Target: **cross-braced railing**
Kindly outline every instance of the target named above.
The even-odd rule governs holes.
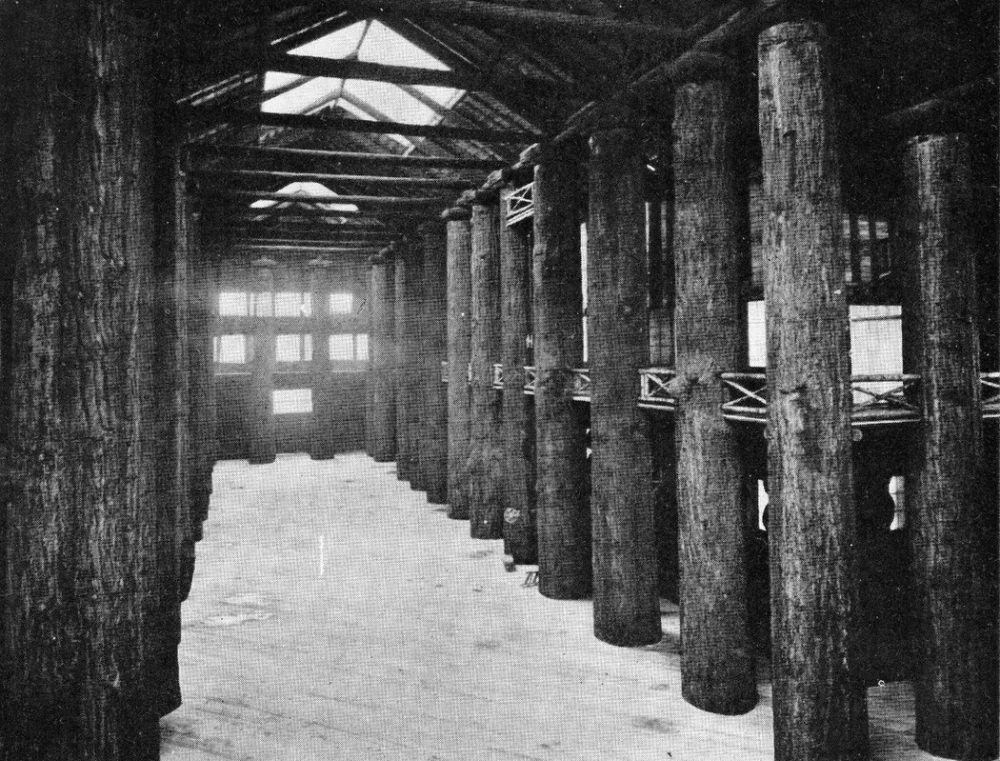
[[[503,390],[503,367],[502,363],[494,363],[492,366],[492,385],[495,390]]]
[[[913,422],[920,419],[921,413],[918,404],[912,401],[921,376],[912,374],[888,374],[886,375],[854,375],[851,380],[853,400],[852,415],[852,424],[856,426],[891,423]]]
[[[591,385],[590,378],[590,372],[588,368],[574,368],[571,372],[573,373],[572,382],[572,398],[577,401],[589,402]],[[537,381],[537,370],[535,366],[524,366],[525,378],[524,393],[534,395]]]
[[[991,372],[989,373],[982,373],[980,380],[982,392],[982,405],[984,417],[991,418],[1000,418],[1000,372]]]
[[[732,395],[730,400],[722,404],[723,417],[729,420],[740,422],[765,422],[767,415],[767,405],[768,393],[765,373],[733,372],[735,373],[721,373],[720,378],[729,389]]]
[[[508,197],[505,219],[505,225],[511,226],[533,215],[533,183],[528,183],[512,192]]]
[[[537,371],[535,366],[524,366],[524,370],[525,374],[524,379],[524,393],[527,394],[534,395],[537,378]]]
[[[658,367],[640,368],[640,387],[639,406],[643,408],[672,411],[676,410],[677,402],[670,392],[667,384],[676,376],[673,369]]]

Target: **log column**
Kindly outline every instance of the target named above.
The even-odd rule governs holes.
[[[517,564],[537,563],[537,540],[535,514],[534,410],[530,398],[524,394],[525,375],[524,366],[529,364],[528,340],[531,332],[530,317],[531,291],[531,255],[529,231],[524,225],[510,226],[502,223],[500,244],[501,254],[500,287],[501,315],[501,360],[503,367],[502,423],[504,458],[503,472],[506,506],[504,511],[503,534],[507,542],[507,550]],[[507,207],[507,197],[514,191],[509,186],[501,193],[501,211]]]
[[[447,260],[444,225],[439,221],[423,223],[419,228],[423,260],[422,265],[423,297],[421,307],[423,315],[423,355],[420,360],[424,403],[420,431],[419,461],[428,501],[433,504],[445,504],[447,500],[447,453],[448,449],[447,390],[441,379],[441,363],[447,355]]]
[[[916,594],[914,607],[917,617],[916,740],[919,747],[937,756],[959,759],[991,759],[997,755],[997,689],[995,639],[987,634],[997,621],[996,603],[983,570],[991,563],[989,548],[997,539],[984,529],[986,485],[979,376],[979,333],[976,293],[976,255],[971,239],[973,205],[969,143],[964,135],[917,136],[907,143],[903,154],[904,198],[901,231],[906,250],[903,316],[905,370],[921,375],[920,400],[923,419],[912,454],[906,492]]]
[[[864,686],[854,665],[854,620],[857,596],[856,519],[854,507],[851,452],[850,346],[846,280],[841,235],[840,173],[832,96],[826,73],[825,33],[819,24],[797,22],[779,24],[760,33],[759,43],[760,131],[763,155],[764,247],[764,292],[766,305],[770,516],[769,521],[772,605],[773,694],[776,761],[837,760],[867,758],[868,736]]]
[[[467,207],[457,206],[446,211],[443,215],[447,222],[447,343],[448,378],[447,400],[448,404],[448,488],[449,518],[466,520],[469,516],[469,500],[467,488],[467,464],[470,448],[470,398],[468,380],[471,340],[471,238],[470,211]]]
[[[734,714],[751,710],[757,699],[753,654],[748,626],[743,497],[743,465],[735,432],[721,415],[721,405],[729,396],[719,374],[741,368],[739,276],[740,236],[749,209],[738,191],[733,130],[736,119],[731,87],[719,64],[689,74],[697,80],[677,86],[673,127],[673,160],[676,206],[674,253],[676,265],[676,379],[673,385],[677,399],[677,487],[681,573],[682,696],[693,705],[715,713]]]
[[[10,50],[8,80],[19,83],[4,106],[10,110],[11,164],[5,167],[11,200],[9,257],[14,260],[11,319],[10,391],[11,411],[5,431],[0,508],[5,561],[0,650],[3,673],[0,695],[0,753],[8,759],[143,761],[159,758],[158,689],[145,669],[152,626],[147,614],[158,605],[156,455],[149,431],[156,426],[151,375],[157,349],[154,324],[154,196],[150,160],[156,148],[154,53],[149,47],[152,32],[132,4],[114,0],[64,1],[23,5],[4,15],[4,46]]]
[[[370,381],[372,389],[368,398],[371,408],[367,417],[370,422],[369,440],[369,454],[378,462],[387,462],[393,460],[396,454],[396,442],[395,427],[396,414],[393,375],[394,356],[393,333],[394,324],[393,293],[394,275],[390,249],[385,249],[377,256],[371,258],[369,300],[371,311],[370,351],[372,368]]]
[[[471,419],[468,479],[470,533],[473,538],[498,539],[502,537],[503,509],[503,461],[501,417],[502,407],[498,392],[493,388],[493,365],[500,360],[500,216],[498,199],[494,198],[475,202],[472,207],[471,296],[471,387]]]
[[[253,310],[252,333],[253,355],[251,365],[251,392],[250,439],[248,443],[248,459],[251,464],[262,464],[274,462],[276,455],[275,422],[273,412],[273,401],[275,358],[275,341],[273,272],[274,260],[260,259],[253,262]]]
[[[643,186],[643,163],[636,137],[630,129],[616,128],[598,131],[590,139],[588,245],[588,308],[591,386],[591,508],[593,532],[594,631],[599,639],[622,647],[654,643],[661,638],[657,557],[651,489],[651,458],[648,421],[638,407],[639,369],[648,364],[649,352]]]
[[[412,288],[412,272],[406,272],[412,265],[412,258],[406,255],[406,244],[397,241],[390,244],[394,270],[393,307],[395,343],[395,428],[396,450],[396,472],[398,480],[411,480],[412,474],[413,454],[410,447],[409,424],[411,412],[407,405],[412,402],[412,393],[410,373],[410,365],[413,355],[411,343],[413,335],[407,301],[408,293]]]
[[[330,264],[327,260],[317,259],[310,262],[310,288],[312,305],[311,326],[312,358],[310,364],[313,404],[310,450],[310,457],[314,460],[332,459],[336,448],[334,440],[335,424],[334,402],[330,366],[328,337],[330,333],[329,310],[330,280],[329,273]]]
[[[585,431],[579,422],[572,397],[573,369],[582,365],[582,297],[579,198],[581,187],[581,173],[576,149],[549,149],[535,169],[533,189],[534,224],[533,281],[534,352],[537,378],[535,386],[536,444],[536,481],[539,589],[542,595],[556,599],[580,599],[590,595],[592,582],[590,517],[585,492],[587,468]]]
[[[402,392],[404,415],[401,422],[397,415],[397,427],[402,423],[402,430],[406,440],[406,474],[412,490],[426,491],[423,473],[420,468],[420,451],[424,443],[423,438],[424,389],[421,369],[423,364],[423,335],[422,312],[423,282],[422,252],[417,241],[406,239],[401,244],[402,257],[405,261],[404,313],[405,366],[403,370],[404,384]]]

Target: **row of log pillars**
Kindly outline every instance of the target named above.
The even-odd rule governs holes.
[[[0,230],[7,256],[0,300],[0,370],[3,376],[0,487],[0,758],[64,761],[141,761],[159,758],[158,718],[180,702],[176,648],[180,637],[180,605],[190,588],[194,550],[211,490],[214,418],[211,370],[213,266],[199,257],[199,239],[185,197],[176,138],[158,104],[171,102],[173,61],[152,47],[156,34],[169,39],[173,3],[165,3],[162,18],[116,0],[28,5],[9,17],[0,51],[6,71],[3,96],[9,107],[0,135],[0,157],[10,176],[0,189],[5,210]]]

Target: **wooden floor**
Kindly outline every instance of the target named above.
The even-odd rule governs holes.
[[[324,463],[286,454],[271,466],[222,461],[215,469],[215,491],[189,602],[185,602],[181,666],[184,706],[163,719],[163,758],[169,761],[281,761],[403,759],[408,761],[629,760],[773,759],[769,684],[762,682],[760,705],[744,717],[721,717],[698,711],[680,699],[677,611],[664,603],[664,641],[653,647],[618,649],[593,639],[590,602],[549,601],[524,584],[525,571],[504,572],[501,542],[469,540],[467,523],[452,521],[394,477],[394,467],[353,453]],[[872,742],[875,759],[932,759],[913,744],[913,697],[907,683],[894,683],[869,690]]]

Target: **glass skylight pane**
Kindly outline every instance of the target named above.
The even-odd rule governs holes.
[[[330,58],[345,58],[354,52],[357,47],[365,28],[367,22],[360,21],[306,44],[289,51],[292,55],[303,55]]]
[[[264,86],[264,91],[266,92],[284,87],[300,79],[301,75],[283,72],[273,72],[269,71],[265,73]]]
[[[261,108],[263,112],[276,113],[306,113],[327,103],[339,93],[341,80],[336,78],[316,77],[309,80],[300,86],[268,100],[263,103]]]
[[[446,87],[425,85],[416,85],[415,88],[428,97],[446,108],[451,108],[464,93],[464,91]]]
[[[441,70],[450,70],[447,66],[422,49],[378,21],[372,21],[369,30],[362,43],[359,52],[359,60],[364,61],[392,65]]]
[[[395,85],[387,83],[352,79],[345,82],[344,89],[354,97],[368,104],[392,121],[420,124],[434,123],[437,119],[437,114],[431,109],[417,100]]]

